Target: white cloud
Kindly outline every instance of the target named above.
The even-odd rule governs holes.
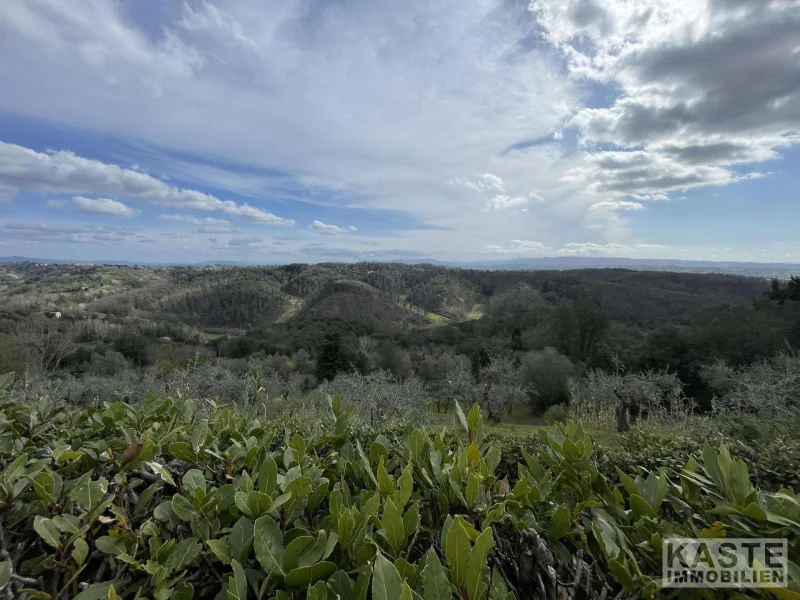
[[[603,211],[631,211],[640,210],[645,207],[639,202],[631,201],[615,200],[613,201],[604,201],[598,202],[590,206],[589,210],[598,212]]]
[[[505,191],[505,187],[508,182],[504,181],[501,177],[490,173],[486,173],[475,179],[471,179],[459,177],[448,181],[448,185],[463,185],[475,191],[481,191],[492,190]]]
[[[347,232],[347,230],[341,227],[334,225],[326,224],[318,220],[312,222],[311,228],[312,228],[322,235],[332,236],[335,235],[339,235]]]
[[[752,2],[737,0],[677,0],[669,3],[656,0],[536,0],[530,5],[544,29],[546,37],[563,52],[573,76],[617,86],[621,94],[610,106],[579,109],[568,123],[577,128],[589,153],[589,165],[571,172],[569,180],[584,183],[590,192],[619,195],[655,195],[712,185],[727,185],[758,174],[741,175],[730,166],[771,160],[779,156],[778,150],[799,142],[800,110],[797,100],[800,90],[796,59],[800,18],[800,4],[795,0]],[[597,144],[611,145],[612,149],[597,149]]]
[[[89,198],[81,196],[75,196],[72,200],[72,205],[77,211],[90,214],[128,218],[133,217],[141,211],[133,209],[122,203],[111,199],[101,198]]]
[[[648,244],[646,243],[631,245],[615,243],[599,244],[588,242],[583,243],[566,243],[563,248],[558,250],[558,254],[573,255],[583,255],[606,254],[611,255],[630,254],[635,253],[641,250],[656,250],[669,248],[668,246],[659,244]]]
[[[357,228],[355,226],[351,225],[349,225],[348,228],[351,231],[357,231]]]
[[[519,196],[497,195],[486,203],[486,209],[491,210],[501,210],[518,208],[524,206],[530,202],[530,197]]]
[[[539,254],[552,249],[539,241],[523,240],[516,239],[509,242],[507,246],[493,245],[489,245],[485,247],[492,252],[502,254]]]
[[[140,171],[122,168],[118,166],[80,157],[70,152],[64,151],[41,153],[16,145],[0,142],[0,183],[11,188],[33,190],[44,194],[81,193],[111,195],[133,201],[152,203],[188,210],[215,212],[222,212],[248,221],[269,225],[292,226],[294,222],[248,205],[218,199],[214,196],[199,191],[177,188]]]
[[[204,218],[200,218],[189,215],[177,214],[162,214],[158,217],[163,220],[188,223],[195,225],[220,226],[223,227],[230,226],[230,221],[222,219],[208,217]]]
[[[44,193],[108,197],[124,203],[154,202],[182,211],[205,210],[233,218],[288,225],[290,221],[267,213],[260,199],[282,202],[291,216],[294,201],[387,211],[404,232],[375,239],[380,248],[425,249],[438,258],[478,255],[496,239],[547,239],[555,248],[572,239],[627,243],[637,235],[625,229],[625,219],[586,219],[587,209],[603,201],[647,202],[710,185],[728,185],[769,171],[761,166],[797,142],[799,124],[796,40],[799,3],[791,0],[533,0],[529,3],[494,0],[395,3],[358,0],[320,5],[302,0],[199,0],[156,11],[112,0],[3,0],[0,9],[0,77],[14,93],[0,94],[0,113],[55,123],[64,129],[119,142],[152,176],[132,168],[113,173],[72,164],[81,159],[60,151],[24,157],[25,169],[15,170],[19,157],[0,146],[0,201],[25,188]],[[494,196],[523,197],[538,189],[547,199],[529,219],[489,219],[481,210]],[[250,206],[229,202],[198,190],[208,188],[246,195]],[[192,190],[168,185],[157,174],[167,174]]]

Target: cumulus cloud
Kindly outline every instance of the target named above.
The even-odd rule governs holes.
[[[334,225],[324,223],[318,220],[314,220],[311,225],[311,228],[315,230],[320,234],[330,236],[339,235],[347,232],[347,229]]]
[[[134,201],[158,204],[186,210],[216,212],[222,212],[246,221],[269,225],[290,226],[295,223],[249,205],[223,200],[199,191],[177,188],[138,170],[125,169],[116,165],[80,157],[71,152],[63,151],[40,153],[17,145],[0,142],[0,184],[16,189],[27,189],[46,194],[83,193],[112,195]]]
[[[355,226],[351,225],[349,225],[348,228],[351,231],[357,231],[357,228]]]
[[[481,191],[492,190],[505,191],[505,187],[508,182],[504,181],[501,177],[490,173],[486,173],[475,179],[470,179],[461,177],[453,179],[448,182],[449,185],[462,185],[475,191]]]
[[[204,218],[200,218],[189,215],[177,214],[162,214],[158,217],[163,220],[187,223],[195,225],[229,226],[231,224],[229,220],[208,217]]]
[[[609,211],[611,212],[616,211],[631,211],[640,210],[645,207],[639,202],[631,201],[615,200],[613,201],[604,201],[598,202],[592,205],[589,210],[598,212]]]
[[[19,243],[53,243],[98,244],[105,245],[133,240],[137,232],[132,229],[108,226],[63,224],[50,224],[23,222],[8,222],[0,225],[0,233],[5,239]]]
[[[520,196],[497,195],[486,203],[486,210],[499,210],[519,208],[528,204],[530,201],[530,197]]]
[[[655,250],[668,248],[668,246],[657,244],[641,244],[631,245],[616,243],[598,244],[590,242],[582,243],[566,243],[563,248],[558,250],[558,254],[571,255],[577,255],[614,254],[616,255],[628,253],[635,253],[640,250]]]
[[[84,213],[97,215],[129,218],[134,216],[141,211],[133,209],[122,203],[114,200],[103,198],[89,198],[81,196],[75,196],[72,200],[72,205],[75,210]]]
[[[552,249],[539,241],[523,240],[515,239],[504,246],[496,245],[489,245],[485,247],[492,252],[500,254],[539,254]]]
[[[743,174],[731,167],[778,158],[778,151],[800,141],[800,71],[797,67],[798,31],[800,27],[800,4],[794,0],[751,1],[722,0],[662,2],[655,0],[534,0],[531,6],[550,41],[562,51],[573,75],[617,86],[621,93],[610,106],[579,109],[568,124],[576,127],[589,151],[588,165],[570,172],[570,180],[584,182],[589,191],[620,195],[667,193],[710,185],[725,185],[760,175],[756,173]],[[601,143],[613,148],[597,149]]]

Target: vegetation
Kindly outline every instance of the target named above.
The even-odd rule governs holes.
[[[660,596],[660,540],[669,536],[787,537],[795,564],[800,540],[800,441],[800,298],[797,278],[773,282],[728,276],[606,270],[557,272],[468,271],[429,266],[367,263],[245,268],[152,268],[81,265],[0,265],[0,372],[17,371],[0,382],[0,596],[40,598],[230,598],[424,600],[518,598],[621,599]],[[781,596],[798,599],[800,568],[792,566],[795,581]]]
[[[427,600],[544,597],[650,597],[660,592],[660,540],[669,536],[788,537],[792,562],[797,563],[800,525],[800,497],[787,487],[771,491],[753,487],[749,464],[732,456],[726,446],[707,443],[680,465],[650,471],[645,476],[618,470],[614,479],[603,473],[590,435],[573,421],[540,430],[538,439],[519,442],[488,435],[477,405],[466,416],[456,403],[457,429],[433,434],[410,426],[378,433],[351,424],[354,407],[333,396],[326,419],[265,420],[262,406],[201,404],[192,400],[151,396],[138,406],[116,402],[82,408],[54,404],[42,398],[32,403],[17,402],[5,391],[0,432],[0,544],[0,584],[9,595],[36,598],[328,598],[399,600],[419,596]],[[800,594],[800,581],[794,580],[777,594],[790,599]],[[505,455],[510,445],[522,459]]]

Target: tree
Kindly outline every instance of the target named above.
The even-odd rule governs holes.
[[[564,403],[568,400],[568,380],[573,376],[575,368],[569,358],[558,352],[555,348],[547,347],[542,350],[527,353],[521,358],[520,373],[521,381],[528,386],[532,392],[533,398],[532,407],[535,412],[541,412],[553,404]]]
[[[32,316],[15,324],[12,331],[12,338],[22,349],[26,368],[36,374],[47,374],[57,369],[62,360],[75,351],[78,332],[78,325],[72,322],[53,319],[49,319],[43,316]]]
[[[519,371],[512,356],[508,355],[494,355],[486,366],[481,369],[480,376],[480,403],[490,419],[499,422],[503,415],[510,413],[515,405],[525,404],[529,398],[527,389],[520,380]]]
[[[333,379],[337,373],[350,370],[346,354],[342,347],[340,333],[331,333],[326,336],[320,355],[317,361],[317,378],[321,381],[329,381]]]

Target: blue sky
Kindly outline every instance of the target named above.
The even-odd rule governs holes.
[[[124,0],[5,0],[0,6],[0,254],[92,260],[277,262],[425,258],[460,260],[566,255],[799,262],[800,96],[800,2],[732,0],[607,0],[457,1],[175,0],[153,3]]]

